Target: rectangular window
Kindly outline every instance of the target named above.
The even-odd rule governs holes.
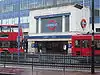
[[[21,4],[21,8],[20,6],[21,10],[28,9],[28,1],[22,1]]]
[[[96,50],[100,50],[100,40],[96,40],[94,41],[95,47]]]
[[[12,18],[9,19],[9,24],[12,24]]]
[[[9,48],[10,46],[10,42],[6,41],[2,41],[2,43],[0,40],[0,47],[3,48]]]
[[[69,22],[69,16],[66,16],[65,19],[65,31],[67,31],[68,33],[69,29],[69,25],[70,27]]]
[[[8,12],[13,11],[13,5],[12,4],[10,5],[4,5],[3,10],[3,12]]]
[[[6,24],[9,24],[9,19],[6,19]]]
[[[100,32],[100,28],[96,28],[96,32]]]
[[[7,24],[18,24],[18,17],[14,18],[7,19]]]
[[[18,17],[14,18],[15,22],[15,24],[18,24]]]
[[[20,4],[17,3],[15,4],[13,4],[13,11],[18,11],[19,9],[18,5]]]
[[[0,23],[1,25],[1,21],[0,19]]]
[[[17,44],[18,46],[17,41],[3,41],[1,42],[0,40],[0,47],[3,48],[17,48]]]
[[[89,48],[89,40],[82,40],[82,48]]]
[[[56,4],[54,1],[56,1],[56,0],[46,0],[46,5],[48,6],[52,6],[54,3],[56,6],[57,1]]]
[[[12,24],[15,24],[15,21],[13,17],[12,20]]]
[[[97,16],[99,16],[99,13],[100,11],[96,9],[94,11],[94,15]]]
[[[2,22],[2,24],[6,24],[6,19],[3,19]]]
[[[26,16],[27,17],[23,17],[23,23],[28,23],[28,17]]]
[[[20,17],[20,23],[23,23],[23,17]]]
[[[80,40],[76,40],[75,42],[75,46],[76,48],[80,48],[81,46],[80,47],[81,41]]]
[[[0,13],[2,13],[3,7],[4,6],[0,5]]]
[[[23,16],[25,17],[21,17],[20,20],[21,23],[29,23],[29,17],[27,16]]]

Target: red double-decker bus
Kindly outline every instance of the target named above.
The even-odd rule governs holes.
[[[81,35],[73,35],[72,38],[72,52],[73,54],[71,55],[76,56],[91,56],[92,46],[92,35],[86,35],[88,34],[84,35],[80,34]],[[99,55],[100,57],[100,34],[95,34],[94,37],[94,53],[97,57]]]
[[[9,52],[9,53],[17,53],[20,52],[20,53],[23,53],[24,51],[23,47],[22,47],[23,33],[22,33],[22,30],[20,26],[20,30],[18,30],[19,29],[17,25],[0,25],[0,53],[4,52],[5,51]],[[18,49],[18,35],[20,36],[20,48]],[[19,51],[18,51],[19,50]]]

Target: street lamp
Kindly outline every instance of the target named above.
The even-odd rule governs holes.
[[[20,0],[17,1],[19,1],[18,8],[18,64],[19,62],[20,50]]]
[[[95,73],[94,66],[94,0],[92,0],[92,46],[91,59],[91,73],[94,74]]]

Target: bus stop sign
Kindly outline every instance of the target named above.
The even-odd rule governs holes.
[[[82,28],[86,28],[86,25],[87,23],[85,19],[82,19],[81,22],[81,26]]]

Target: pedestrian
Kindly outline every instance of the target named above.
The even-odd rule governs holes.
[[[72,50],[71,47],[72,49],[72,44],[70,42],[68,45],[68,54],[71,55],[72,54]]]
[[[63,48],[66,55],[67,53],[68,55],[68,44],[64,44]]]
[[[39,52],[42,53],[42,44],[40,42],[39,47]]]

